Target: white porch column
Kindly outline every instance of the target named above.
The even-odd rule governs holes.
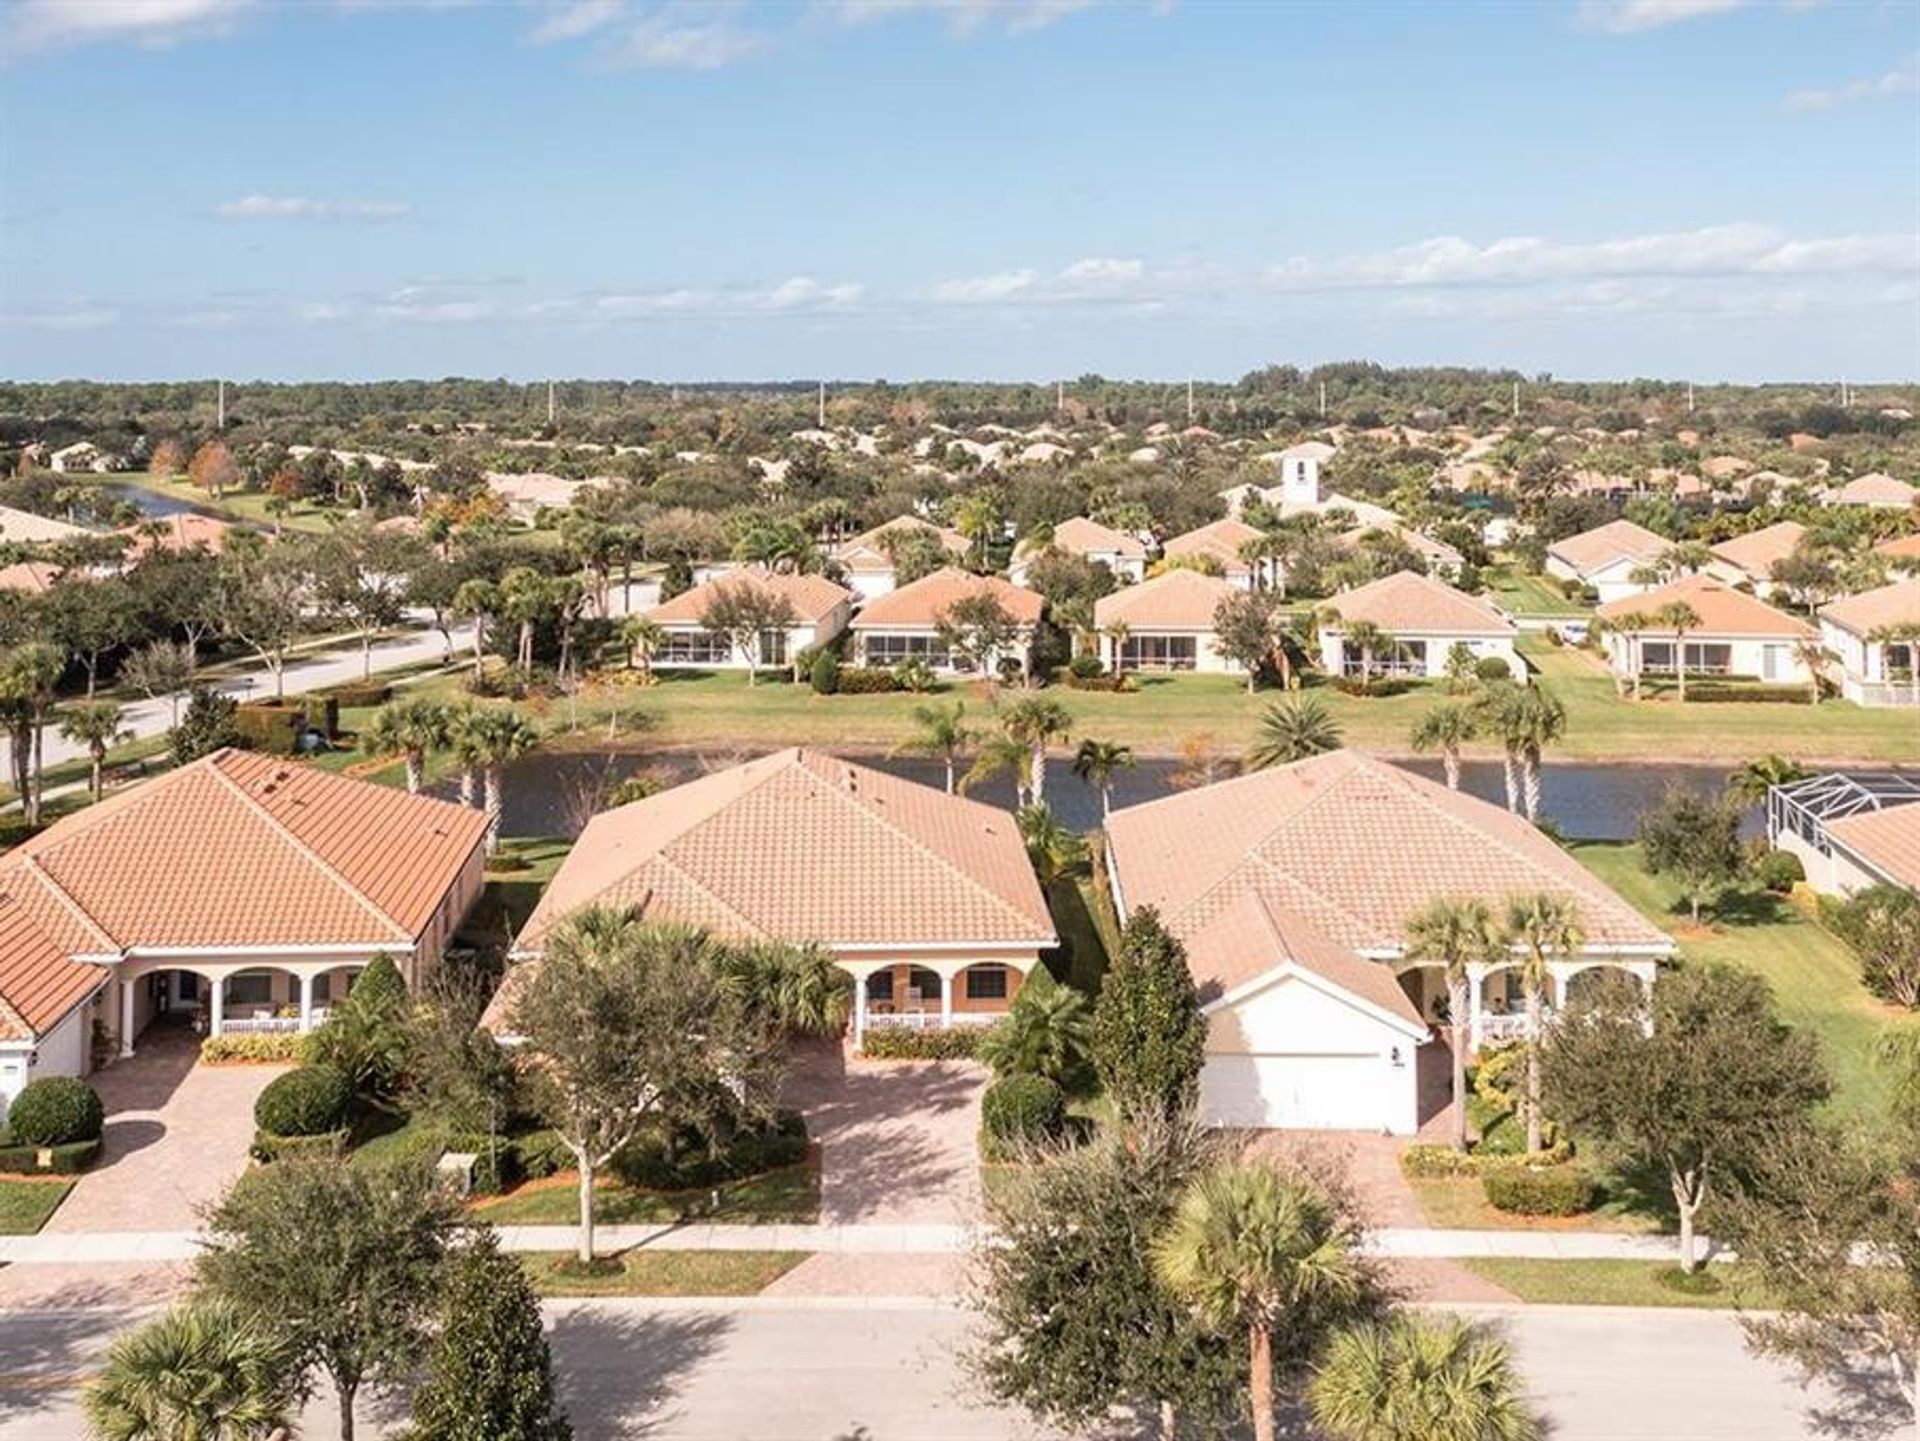
[[[1467,1020],[1470,1052],[1477,1052],[1481,1046],[1483,988],[1486,971],[1484,967],[1468,966],[1468,1011]]]
[[[300,1032],[305,1033],[312,1029],[313,993],[313,976],[309,973],[303,973],[298,978],[300,989]]]
[[[942,987],[941,1006],[941,1026],[943,1030],[951,1029],[953,1016],[953,991],[958,978],[957,974],[943,974],[941,976]]]
[[[119,983],[121,1000],[120,1016],[119,1055],[124,1058],[131,1057],[134,1053],[135,995],[133,983],[123,978]]]
[[[854,1039],[856,1052],[862,1048],[867,1016],[867,985],[868,975],[864,973],[855,976]]]
[[[213,977],[209,982],[208,997],[208,1033],[211,1038],[222,1035],[224,1020],[225,975]]]
[[[1552,1004],[1556,1016],[1564,1010],[1566,1003],[1568,977],[1566,973],[1558,964],[1551,968],[1552,996]]]

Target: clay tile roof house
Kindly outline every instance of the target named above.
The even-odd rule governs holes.
[[[146,1028],[162,1018],[198,1017],[209,1031],[306,1031],[372,958],[387,954],[413,985],[434,968],[481,888],[486,817],[479,811],[264,755],[224,749],[62,819],[0,858],[0,1002],[12,1031],[0,1026],[0,1102],[37,1074],[86,1074],[96,1020],[115,1037],[123,1057]]]
[[[1773,591],[1772,570],[1775,564],[1792,556],[1808,529],[1797,521],[1783,520],[1746,534],[1729,539],[1711,547],[1715,560],[1708,568],[1709,574],[1732,585],[1745,585],[1765,596]]]
[[[1629,520],[1620,519],[1554,542],[1547,547],[1545,566],[1547,573],[1561,579],[1577,581],[1594,589],[1603,603],[1635,595],[1649,587],[1632,579],[1633,571],[1656,560],[1671,544],[1665,538]]]
[[[123,529],[119,533],[130,538],[124,558],[134,564],[151,550],[158,549],[181,553],[197,546],[217,554],[223,549],[228,535],[235,527],[222,519],[190,512],[182,512],[146,521]]]
[[[988,1021],[1003,1013],[1044,952],[1059,942],[1012,815],[1002,810],[808,749],[789,748],[595,816],[553,879],[515,942],[519,965],[536,965],[546,934],[565,916],[587,906],[633,908],[646,918],[695,925],[734,939],[767,939],[821,945],[855,982],[854,1040],[879,1027],[945,1028]],[[489,1009],[488,1024],[503,1030],[511,1025],[516,966]]]
[[[1810,684],[1812,677],[1804,647],[1819,637],[1812,625],[1707,575],[1691,575],[1646,592],[1599,607],[1595,618],[1605,623],[1610,666],[1618,677],[1675,676],[1678,661],[1684,661],[1685,674],[1754,680],[1776,684]],[[1698,620],[1684,633],[1684,656],[1677,656],[1675,627],[1658,617],[1670,605],[1686,605]]]
[[[923,531],[937,539],[947,554],[958,560],[965,560],[970,550],[967,540],[958,531],[904,514],[851,538],[837,547],[833,557],[844,575],[847,584],[860,598],[869,599],[884,595],[896,587],[896,566],[885,545],[887,537],[901,531]]]
[[[1673,942],[1557,845],[1518,815],[1357,752],[1339,751],[1116,811],[1108,823],[1109,875],[1121,918],[1149,906],[1184,944],[1209,1024],[1199,1106],[1206,1122],[1233,1127],[1335,1129],[1412,1134],[1444,1100],[1445,1045],[1427,1043],[1447,990],[1441,969],[1403,957],[1407,918],[1441,896],[1473,896],[1498,910],[1513,895],[1545,891],[1567,898],[1578,908],[1585,939],[1581,952],[1549,962],[1556,1009],[1583,972],[1596,967],[1624,968],[1648,985]],[[1516,957],[1471,968],[1467,1026],[1472,1046],[1516,1038],[1521,1024]]]
[[[1143,578],[1147,561],[1146,547],[1139,538],[1083,517],[1073,517],[1054,526],[1049,540],[1041,545],[1023,541],[1015,550],[1008,573],[1015,584],[1025,584],[1028,566],[1034,557],[1051,548],[1104,566],[1122,583],[1137,582]]]
[[[1920,564],[1920,531],[1913,534],[1885,541],[1874,547],[1875,553],[1888,558],[1897,565],[1902,562],[1911,562]]]
[[[666,642],[650,661],[654,666],[740,669],[787,666],[804,651],[834,639],[847,627],[854,599],[852,592],[822,576],[743,569],[725,573],[656,606],[645,614],[666,632]],[[736,648],[729,636],[708,630],[705,621],[713,601],[744,588],[784,600],[793,616],[788,626],[761,632],[750,652]]]
[[[1443,677],[1455,646],[1463,646],[1477,659],[1501,660],[1513,679],[1526,682],[1529,672],[1515,649],[1516,623],[1488,602],[1468,595],[1431,576],[1403,570],[1332,597],[1325,603],[1329,616],[1318,632],[1322,663],[1329,674],[1361,677],[1394,676],[1418,679]],[[1384,646],[1357,643],[1351,629],[1362,622],[1372,626],[1386,638]]]
[[[975,575],[951,566],[867,601],[851,621],[856,660],[865,666],[892,666],[916,658],[945,673],[961,673],[973,668],[969,658],[954,654],[939,633],[941,622],[958,602],[982,595],[994,597],[1014,623],[1016,635],[1013,647],[1006,655],[986,657],[988,669],[998,669],[1002,664],[1017,661],[1022,672],[1026,670],[1033,631],[1041,618],[1044,598],[998,577]]]
[[[1842,696],[1863,705],[1920,707],[1920,577],[1910,577],[1830,603],[1818,612],[1822,642],[1840,658]]]
[[[1825,894],[1845,895],[1878,885],[1899,885],[1920,894],[1920,779],[1898,772],[1843,773],[1831,772],[1770,788],[1765,804],[1769,843],[1801,858],[1809,884]]]
[[[1826,498],[1826,504],[1891,509],[1911,508],[1920,497],[1920,488],[1884,473],[1872,472],[1855,478],[1830,491]]]
[[[1264,532],[1236,518],[1228,517],[1207,524],[1168,539],[1161,548],[1166,558],[1207,559],[1217,562],[1226,580],[1243,590],[1255,588],[1257,578],[1265,578],[1266,563],[1250,562],[1242,557],[1242,549],[1247,543],[1263,538]]]
[[[1174,568],[1100,598],[1093,609],[1102,662],[1112,671],[1154,670],[1244,673],[1244,666],[1221,655],[1216,648],[1214,618],[1223,601],[1241,592],[1226,580],[1186,568]]]
[[[18,544],[51,544],[66,540],[94,537],[99,533],[58,520],[8,506],[0,506],[0,541]]]
[[[38,561],[24,561],[0,568],[0,590],[22,594],[37,595],[46,593],[63,573],[62,568]]]

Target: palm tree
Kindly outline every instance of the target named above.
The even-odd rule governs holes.
[[[1886,672],[1891,680],[1892,670],[1888,650],[1895,646],[1905,646],[1909,656],[1908,677],[1913,705],[1920,706],[1920,621],[1904,620],[1874,629],[1866,638],[1870,643],[1879,645],[1888,663]]]
[[[1643,675],[1643,635],[1652,623],[1644,612],[1632,611],[1599,623],[1606,629],[1625,640],[1628,650],[1628,664],[1631,677],[1632,697],[1636,702],[1642,699]]]
[[[1068,1089],[1083,1081],[1091,1064],[1092,1016],[1085,994],[1070,986],[1025,987],[1005,1017],[982,1037],[977,1055],[999,1075],[1026,1074],[1040,1075]]]
[[[1502,745],[1503,776],[1507,808],[1516,814],[1522,810],[1521,783],[1521,754],[1525,729],[1519,705],[1519,687],[1512,683],[1497,683],[1490,686],[1474,705],[1474,716],[1479,730],[1496,734]]]
[[[1653,618],[1674,633],[1674,662],[1679,703],[1685,704],[1687,671],[1684,644],[1687,633],[1700,627],[1702,620],[1696,611],[1685,601],[1673,601],[1661,607]]]
[[[1024,696],[1010,703],[1000,712],[1000,723],[1004,736],[1026,748],[1028,776],[1026,788],[1029,804],[1040,805],[1045,803],[1046,760],[1048,747],[1054,742],[1069,739],[1073,726],[1073,714],[1059,701],[1046,696]]]
[[[663,626],[643,615],[627,615],[621,622],[620,634],[627,651],[629,669],[638,661],[643,685],[651,685],[654,680],[652,666],[654,658],[666,644],[667,636]]]
[[[503,576],[499,586],[500,609],[505,618],[516,623],[518,628],[515,652],[515,667],[523,675],[530,673],[533,662],[535,628],[538,622],[552,612],[554,597],[550,578],[529,567],[517,566]]]
[[[713,962],[722,982],[767,1021],[792,1035],[833,1036],[844,1027],[851,1000],[850,988],[827,952],[817,946],[766,941],[723,944],[716,949]]]
[[[1504,929],[1504,941],[1523,952],[1521,975],[1526,1007],[1527,1027],[1525,1040],[1527,1153],[1534,1154],[1542,1150],[1541,1081],[1539,1054],[1543,1023],[1543,994],[1551,979],[1550,957],[1570,955],[1585,942],[1576,905],[1568,899],[1545,891],[1509,898]]]
[[[1794,656],[1805,669],[1809,678],[1810,704],[1816,706],[1821,703],[1825,676],[1836,655],[1818,639],[1806,639],[1794,643],[1793,649]]]
[[[1371,683],[1376,655],[1391,648],[1393,641],[1392,637],[1372,621],[1360,620],[1346,623],[1344,627],[1346,644],[1357,647],[1361,654],[1361,678],[1363,685]]]
[[[371,755],[400,754],[404,757],[407,789],[410,794],[418,794],[422,788],[428,754],[448,746],[453,717],[446,707],[430,701],[416,699],[387,705],[373,715],[359,737],[360,748]]]
[[[1450,702],[1432,708],[1423,713],[1412,729],[1410,740],[1414,749],[1422,753],[1438,750],[1442,758],[1446,782],[1450,790],[1458,791],[1461,778],[1461,748],[1478,734],[1479,722],[1473,707],[1463,702]]]
[[[1216,1331],[1244,1330],[1249,1342],[1252,1418],[1256,1441],[1275,1441],[1273,1337],[1276,1330],[1303,1310],[1354,1301],[1362,1289],[1350,1238],[1319,1189],[1260,1165],[1222,1166],[1202,1176],[1183,1197],[1169,1226],[1152,1249],[1155,1272],[1170,1292],[1191,1304],[1203,1324]]]
[[[1103,820],[1110,818],[1110,794],[1114,777],[1121,771],[1133,769],[1136,763],[1131,747],[1115,742],[1086,739],[1081,742],[1074,759],[1072,769],[1078,778],[1095,786],[1100,794]]]
[[[953,527],[972,544],[976,565],[985,571],[990,540],[1001,531],[1003,523],[1000,502],[990,490],[979,490],[970,494],[960,501],[953,514]]]
[[[1046,804],[1029,804],[1018,808],[1016,823],[1039,881],[1044,889],[1049,889],[1081,868],[1087,860],[1087,848],[1084,839],[1061,822]]]
[[[1797,762],[1778,754],[1768,754],[1745,762],[1729,776],[1726,785],[1728,795],[1744,807],[1764,804],[1771,789],[1804,779],[1811,773]]]
[[[455,592],[451,606],[456,615],[471,616],[473,623],[472,649],[474,677],[477,682],[483,676],[485,645],[493,617],[500,613],[502,602],[499,587],[489,580],[473,579],[462,583]]]
[[[1261,717],[1258,738],[1246,757],[1250,769],[1262,769],[1287,764],[1340,748],[1343,742],[1340,727],[1319,697],[1294,695],[1269,705]]]
[[[0,699],[16,707],[19,720],[14,736],[16,773],[22,779],[21,798],[28,828],[38,828],[42,814],[43,734],[56,699],[56,688],[66,668],[66,655],[59,647],[45,641],[30,641],[12,648],[0,662]]]
[[[1112,646],[1113,659],[1112,672],[1116,679],[1124,674],[1124,647],[1131,634],[1131,629],[1128,623],[1123,620],[1116,620],[1106,625],[1104,633]]]
[[[82,1391],[81,1402],[92,1435],[104,1441],[255,1441],[287,1426],[293,1406],[292,1383],[298,1373],[297,1361],[269,1331],[250,1322],[229,1304],[201,1301],[179,1306],[114,1341],[103,1365]]]
[[[1470,1039],[1465,1032],[1470,1011],[1468,986],[1475,983],[1470,967],[1498,960],[1503,946],[1490,908],[1479,899],[1438,897],[1414,914],[1407,922],[1404,955],[1408,961],[1438,962],[1443,968],[1447,986],[1451,1035],[1452,1093],[1456,1149],[1464,1153],[1468,1144],[1466,1103],[1465,1056]]]
[[[903,751],[938,756],[944,764],[945,789],[949,795],[956,791],[956,768],[958,760],[975,738],[975,732],[964,724],[965,702],[955,702],[950,705],[931,703],[916,706],[910,713],[918,731],[895,747],[895,754]]]
[[[1525,812],[1528,820],[1537,824],[1541,787],[1541,761],[1543,748],[1564,736],[1567,720],[1564,704],[1535,685],[1518,687],[1512,699],[1511,722],[1521,761]]]
[[[484,710],[476,709],[466,715],[460,723],[460,748],[480,774],[483,784],[484,808],[487,818],[486,851],[490,856],[497,850],[503,805],[503,771],[506,766],[538,746],[540,735],[535,726],[515,711],[503,709]]]
[[[110,745],[133,738],[132,731],[123,726],[123,709],[111,700],[80,703],[66,711],[60,720],[60,733],[66,740],[86,746],[90,760],[90,793],[92,801],[96,803],[102,798],[105,762]]]
[[[1543,1432],[1527,1405],[1524,1385],[1508,1345],[1461,1318],[1400,1313],[1383,1322],[1361,1324],[1335,1334],[1307,1387],[1307,1404],[1319,1431],[1331,1441],[1535,1441]]]

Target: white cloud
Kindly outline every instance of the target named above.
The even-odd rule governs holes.
[[[165,46],[188,36],[224,30],[239,13],[251,6],[251,0],[12,0],[0,38],[6,49],[22,52],[109,41],[126,41],[152,46]]]
[[[1745,8],[1750,0],[1583,0],[1579,12],[1582,22],[1588,26],[1612,34],[1636,33],[1699,18],[1727,13]]]
[[[218,204],[214,212],[219,218],[241,220],[270,219],[367,221],[390,221],[406,217],[412,208],[404,202],[356,200],[329,200],[306,197],[253,194]]]
[[[930,299],[943,304],[974,304],[1008,300],[1030,290],[1038,279],[1038,272],[1031,268],[976,277],[943,281],[932,286],[929,292]]]
[[[1137,259],[1088,258],[1070,264],[1061,271],[1059,279],[1071,286],[1106,287],[1130,284],[1144,278],[1145,263]]]
[[[0,327],[54,331],[78,331],[98,329],[112,325],[120,319],[119,311],[107,306],[86,304],[67,309],[12,312],[0,312]]]
[[[775,287],[765,298],[768,308],[783,310],[812,307],[845,305],[857,301],[863,293],[863,287],[855,283],[823,285],[810,276],[798,276],[790,279]]]
[[[671,4],[649,14],[614,38],[596,57],[596,69],[669,69],[701,72],[718,70],[765,53],[772,41],[766,33],[741,26],[722,11]]]
[[[546,17],[529,32],[527,38],[532,44],[547,44],[583,38],[612,24],[623,16],[626,8],[623,0],[572,0],[572,2],[545,6]]]
[[[1793,92],[1784,97],[1783,104],[1793,110],[1823,110],[1852,102],[1910,94],[1920,90],[1920,53],[1903,63],[1877,76],[1855,80],[1833,88],[1810,88]]]
[[[828,10],[846,24],[863,24],[911,14],[931,14],[945,18],[952,32],[968,34],[996,25],[1010,34],[1023,34],[1043,29],[1068,16],[1094,7],[1101,0],[829,0]]]

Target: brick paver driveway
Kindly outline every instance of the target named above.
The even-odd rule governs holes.
[[[200,1207],[218,1197],[244,1168],[253,1132],[252,1105],[261,1090],[284,1066],[197,1067],[197,1040],[183,1028],[160,1025],[149,1030],[132,1058],[122,1059],[90,1079],[102,1097],[107,1115],[102,1157],[79,1181],[45,1228],[49,1232],[176,1231],[196,1227]]]
[[[979,1098],[988,1078],[984,1069],[968,1063],[868,1062],[849,1058],[839,1044],[807,1046],[797,1054],[787,1082],[787,1102],[805,1112],[811,1135],[822,1147],[822,1221],[848,1223],[962,1223],[977,1219]]]

